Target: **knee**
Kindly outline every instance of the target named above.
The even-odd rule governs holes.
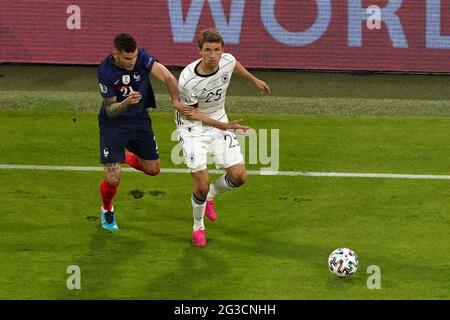
[[[145,171],[144,171],[147,175],[154,176],[158,175],[160,172],[160,165],[159,160],[153,161],[144,160],[144,167]]]
[[[109,165],[105,166],[105,179],[108,184],[112,187],[116,187],[119,185],[121,176],[121,172],[120,165]]]
[[[146,174],[151,176],[155,176],[159,174],[160,172],[160,170],[159,165],[158,167],[152,168],[151,168],[148,170],[146,170]]]
[[[196,194],[197,196],[203,198],[201,199],[206,199],[207,196],[209,191],[209,183],[203,183],[199,185],[198,185],[196,189]]]
[[[118,187],[120,183],[120,176],[112,175],[114,176],[106,176],[106,180],[109,186],[110,185],[112,187]]]
[[[246,170],[240,170],[235,172],[231,175],[230,179],[233,183],[234,184],[239,187],[245,183],[247,178],[247,174]]]

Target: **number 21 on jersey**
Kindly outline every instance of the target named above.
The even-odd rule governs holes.
[[[126,87],[122,87],[120,90],[121,93],[123,97],[127,97],[128,96],[134,91],[132,87],[130,86]]]

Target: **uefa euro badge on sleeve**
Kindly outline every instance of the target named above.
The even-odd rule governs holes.
[[[108,90],[107,86],[103,85],[105,84],[99,83],[101,93],[104,94],[106,94]]]

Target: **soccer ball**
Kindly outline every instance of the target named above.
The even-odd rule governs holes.
[[[357,270],[359,263],[358,258],[355,252],[347,248],[337,248],[329,255],[328,262],[328,266],[330,271],[337,276],[343,278],[349,277],[353,275]]]

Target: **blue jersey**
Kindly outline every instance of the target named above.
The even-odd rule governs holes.
[[[98,78],[102,97],[107,98],[117,96],[117,102],[123,101],[133,91],[137,91],[141,93],[142,99],[139,103],[131,107],[121,114],[113,119],[122,120],[126,120],[132,118],[148,117],[147,108],[156,108],[155,98],[149,77],[149,73],[153,65],[158,60],[148,53],[145,49],[139,48],[136,63],[132,72],[118,67],[114,64],[112,54],[102,61],[97,71]],[[107,114],[103,103],[99,113],[99,118],[102,122],[111,118]]]

